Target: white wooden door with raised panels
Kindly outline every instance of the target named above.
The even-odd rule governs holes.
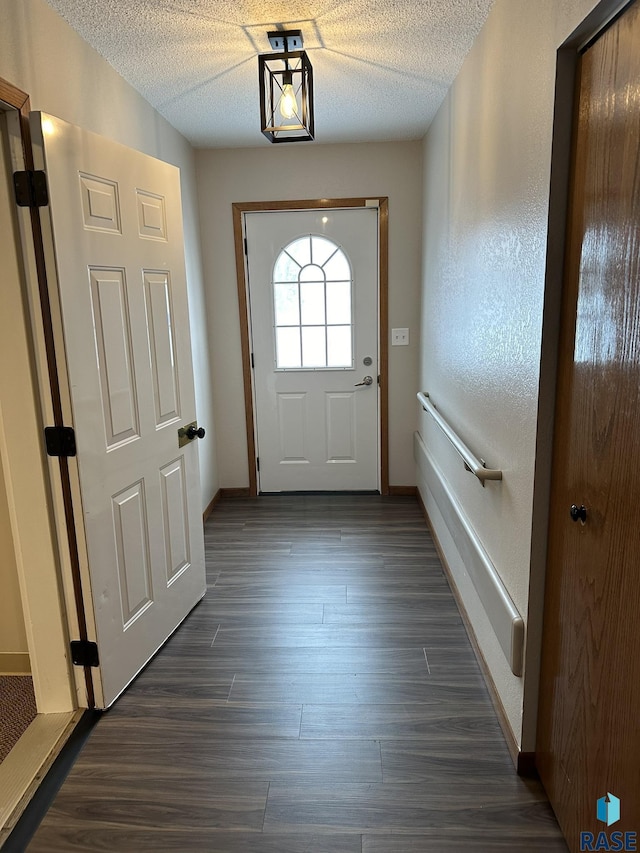
[[[378,386],[378,208],[368,208],[245,213],[245,225],[254,370],[259,487],[261,492],[379,490]]]
[[[32,114],[32,129],[37,152],[47,173],[57,281],[77,455],[89,577],[100,664],[94,684],[98,707],[108,707],[143,667],[206,591],[197,440],[179,448],[178,428],[196,420],[183,245],[179,169],[45,114]]]

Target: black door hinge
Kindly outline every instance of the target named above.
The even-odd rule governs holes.
[[[251,367],[254,368],[255,368],[254,355],[254,353],[251,353]]]
[[[258,473],[260,470],[260,464],[259,457],[256,458],[257,469]]]
[[[48,192],[45,171],[40,171],[27,170],[14,172],[13,176],[15,197],[17,205],[23,207],[43,207],[49,204]]]
[[[247,240],[248,239],[244,238],[244,251],[245,255],[248,255],[248,245]]]
[[[45,435],[46,450],[48,455],[54,457],[76,457],[76,451],[75,433],[72,427],[58,426],[60,427],[46,427],[44,431]]]
[[[72,661],[74,665],[86,667],[95,667],[99,666],[98,648],[96,643],[86,640],[77,640],[70,643]]]

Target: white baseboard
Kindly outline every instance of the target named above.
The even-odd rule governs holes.
[[[30,658],[28,653],[6,653],[0,652],[0,675],[30,675],[31,671]]]

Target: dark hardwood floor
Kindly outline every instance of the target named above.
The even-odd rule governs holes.
[[[184,853],[486,853],[493,851],[565,852],[566,847],[540,784],[517,777],[479,670],[416,499],[367,496],[303,495],[226,500],[218,505],[205,527],[209,589],[204,600],[115,706],[102,717],[28,848],[31,853],[79,851],[180,851]]]

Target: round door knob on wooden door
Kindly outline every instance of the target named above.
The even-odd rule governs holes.
[[[198,428],[192,425],[187,428],[186,432],[186,436],[190,439],[195,439],[196,437],[201,439],[205,437],[205,429],[202,427]]]
[[[586,523],[587,515],[587,511],[584,505],[576,506],[578,505],[573,504],[570,509],[570,514],[571,518],[574,522],[581,521],[583,525]]]

